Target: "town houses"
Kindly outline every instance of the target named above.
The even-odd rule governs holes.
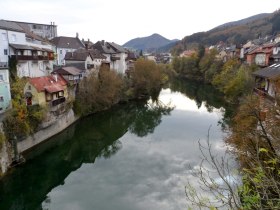
[[[28,78],[24,91],[25,97],[25,101],[28,106],[38,105],[43,106],[49,105],[53,108],[70,100],[73,100],[79,82],[86,76],[99,70],[103,66],[108,66],[110,70],[115,71],[120,74],[125,75],[128,70],[132,68],[134,62],[136,57],[134,53],[113,42],[106,42],[103,40],[95,42],[80,40],[78,32],[75,37],[61,36],[57,35],[57,26],[52,22],[49,24],[33,23],[5,20],[0,20],[0,34],[1,38],[0,47],[0,114],[11,108],[10,78]]]
[[[139,56],[134,52],[123,47],[117,43],[101,40],[94,43],[89,39],[85,40],[80,38],[77,32],[74,37],[64,36],[58,36],[57,30],[58,26],[53,22],[50,24],[32,23],[6,20],[0,20],[0,33],[1,37],[0,48],[0,114],[11,108],[10,78],[29,78],[24,90],[26,105],[43,105],[50,104],[55,107],[75,98],[77,88],[81,80],[93,73],[97,73],[102,66],[107,66],[110,71],[114,71],[122,75],[128,75],[134,68],[134,63]],[[212,49],[217,50],[216,59],[226,62],[230,59],[235,58],[248,65],[255,65],[259,67],[259,70],[253,74],[256,81],[256,89],[263,92],[270,97],[275,97],[278,93],[275,92],[275,78],[280,78],[280,35],[274,36],[267,36],[248,41],[242,45],[237,45],[234,43],[225,43],[221,41],[215,45],[206,47],[205,53],[207,53]],[[172,55],[169,53],[151,53],[149,54],[144,52],[141,56],[145,59],[160,63],[168,64],[172,63]],[[180,57],[190,58],[197,55],[196,49],[189,49],[181,52]]]

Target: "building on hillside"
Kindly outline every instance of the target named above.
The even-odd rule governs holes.
[[[66,66],[70,66],[72,65],[78,68],[80,68],[76,65],[80,65],[82,68],[79,69],[83,70],[87,70],[86,73],[87,74],[88,74],[94,70],[98,70],[102,64],[103,61],[106,61],[106,57],[102,54],[96,49],[79,49],[73,52],[67,52],[65,56],[65,64]]]
[[[58,74],[62,76],[67,82],[69,86],[77,84],[82,80],[83,76],[83,71],[75,67],[67,67],[63,66],[53,71],[52,74]]]
[[[11,108],[11,95],[10,88],[9,75],[9,71],[7,67],[1,67],[0,65],[0,114],[5,112],[6,111],[10,108]]]
[[[83,43],[86,49],[89,49],[95,44],[89,40],[91,39],[89,39],[87,41],[83,39],[82,38],[82,43]]]
[[[68,99],[68,95],[67,82],[62,76],[55,74],[55,75],[40,77],[33,78],[29,78],[24,88],[24,92],[26,100],[26,104],[29,106],[38,105],[43,107],[47,107],[50,111],[54,113],[59,114],[65,110],[65,106]]]
[[[273,48],[273,52],[271,56],[271,60],[273,63],[277,63],[280,62],[280,42],[279,42],[275,44]]]
[[[279,83],[280,75],[280,63],[277,63],[265,68],[263,68],[255,72],[253,72],[253,74],[255,77],[255,90],[259,93],[273,99],[274,98],[280,94],[279,86],[280,85],[276,83]]]
[[[57,36],[57,24],[56,26],[54,22],[51,22],[51,24],[32,23],[26,22],[12,21],[8,21],[11,22],[13,22],[17,24],[23,28],[27,29],[27,30],[36,35],[41,37],[41,38],[50,40],[51,39]]]
[[[109,62],[110,62],[110,68],[118,73],[123,74],[126,72],[127,68],[126,64],[127,52],[123,47],[113,42],[106,42],[103,40],[95,43],[92,47],[92,49],[96,49],[106,57],[106,61]],[[104,61],[101,63],[105,63]]]
[[[187,50],[183,51],[180,55],[180,57],[191,57],[195,55],[196,53],[196,51],[194,50]]]
[[[17,23],[9,21],[0,20],[0,32],[2,40],[0,44],[0,62],[2,66],[6,64],[8,66],[9,59],[15,63],[17,63],[16,68],[17,72],[15,74],[20,77],[33,77],[44,76],[48,75],[52,70],[53,66],[54,54],[52,50],[52,45],[48,42],[37,36],[19,26]]]
[[[273,48],[275,44],[276,43],[267,43],[265,44],[264,44],[247,53],[247,63],[251,65],[251,64],[255,64],[262,67],[265,67],[270,65],[272,61],[271,60],[271,56],[273,52]]]
[[[79,49],[84,49],[85,47],[81,40],[79,38],[77,32],[76,37],[69,37],[61,36],[53,38],[51,41],[52,44],[55,45],[56,61],[56,65],[61,66],[61,65],[65,65],[65,61],[64,59],[67,52],[73,52]]]
[[[156,64],[157,62],[157,58],[155,54],[144,53],[146,54],[143,55],[144,59],[155,62]]]
[[[60,68],[53,71],[52,73],[53,75],[57,74],[61,76],[67,81],[68,85],[68,89],[69,97],[72,97],[70,98],[75,99],[77,89],[80,82],[83,78],[84,73],[83,72],[83,71],[77,68],[72,66],[67,67],[63,66],[65,67],[60,67]]]

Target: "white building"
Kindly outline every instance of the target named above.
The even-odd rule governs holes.
[[[9,72],[8,68],[0,66],[0,113],[3,113],[10,108],[11,108],[11,96],[10,87],[9,76]]]
[[[106,42],[103,40],[101,41],[99,41],[92,46],[93,49],[97,49],[100,52],[106,57],[106,61],[109,62],[110,62],[110,68],[118,73],[122,74],[126,74],[125,73],[127,69],[126,59],[128,55],[127,51],[121,46],[113,42]]]
[[[53,38],[51,41],[54,44],[55,48],[54,50],[56,54],[56,65],[61,66],[61,65],[65,65],[65,61],[64,59],[67,52],[73,52],[79,49],[84,49],[85,47],[81,40],[78,38],[78,34],[77,33],[76,37],[68,37],[62,36]]]
[[[9,58],[17,63],[16,70],[17,68],[17,76],[22,77],[36,77],[49,75],[53,68],[53,63],[54,55],[52,49],[52,45],[46,41],[41,38],[22,28],[17,23],[9,21],[0,20],[0,32],[1,36],[0,53],[0,63],[8,65]]]
[[[65,56],[65,65],[68,66],[73,66],[80,69],[81,70],[85,70],[85,73],[88,74],[92,72],[94,70],[99,70],[99,69],[102,64],[102,62],[106,61],[106,57],[99,52],[98,50],[94,49],[80,49],[73,52],[67,52]]]
[[[40,36],[42,38],[50,40],[51,39],[57,36],[57,24],[56,26],[54,22],[50,22],[52,23],[50,24],[32,23],[28,22],[10,21],[8,22],[13,22],[15,23],[24,29],[29,31],[36,35]]]

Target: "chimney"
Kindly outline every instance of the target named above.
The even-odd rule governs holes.
[[[101,42],[103,46],[105,43],[105,41],[103,40]]]
[[[76,38],[79,38],[79,35],[77,31],[76,34]]]
[[[54,73],[53,76],[53,77],[56,83],[58,81],[57,74],[58,73]]]

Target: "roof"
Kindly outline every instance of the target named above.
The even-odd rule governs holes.
[[[256,48],[246,54],[254,54],[263,53],[267,54],[272,53],[273,49],[269,48],[257,47],[259,48]]]
[[[102,59],[106,59],[106,57],[100,53],[97,49],[79,49],[74,52],[67,52],[65,56],[65,60],[70,60],[81,61],[85,61],[89,55],[93,59],[97,58]]]
[[[49,52],[53,52],[51,49],[43,48],[36,47],[32,46],[17,44],[9,44],[12,48],[22,50],[36,50]]]
[[[277,64],[274,64],[270,66],[259,70],[255,72],[253,72],[253,75],[256,76],[269,79],[275,79],[279,77],[280,77],[280,63],[275,63]]]
[[[16,23],[4,20],[0,20],[0,28],[2,29],[14,31],[20,32],[24,33],[23,29]]]
[[[60,48],[67,48],[76,49],[83,48],[85,47],[81,41],[78,37],[71,37],[59,36],[61,37],[56,37],[51,40],[51,44],[52,43],[56,46]]]
[[[90,49],[88,50],[92,58],[95,59],[95,58],[98,59],[106,59],[106,55],[105,57],[99,50],[95,49]]]
[[[74,51],[76,52],[68,52],[65,54],[65,58],[63,59],[68,60],[83,61],[85,61],[89,55],[89,52],[85,51],[81,52]]]
[[[31,32],[29,27],[26,25],[22,23],[18,22],[17,24],[20,26],[26,35],[26,36],[31,38],[34,39],[41,41],[45,41],[43,38]]]
[[[34,48],[26,45],[14,44],[10,44],[11,47],[15,49],[28,50],[34,50]]]
[[[53,92],[51,91],[58,90],[54,92],[56,92],[60,91],[64,89],[63,86],[66,86],[67,84],[66,80],[61,76],[59,75],[57,75],[57,81],[55,80],[55,76],[47,76],[31,78],[28,79],[29,83],[35,87],[38,92],[48,91]]]
[[[40,23],[28,22],[19,21],[15,21],[7,20],[10,22],[20,23],[27,24],[32,24],[41,25],[52,26],[56,26],[58,25],[50,24],[44,24]]]
[[[111,44],[111,48],[112,46],[116,52],[121,53],[126,53],[127,51],[121,46],[113,42],[107,42],[110,46]]]
[[[94,49],[96,49],[100,52],[106,54],[115,54],[117,53],[107,42],[101,41],[96,42],[91,48]]]
[[[80,63],[71,63],[67,64],[67,62],[64,67],[76,67],[78,69],[83,71],[86,70],[85,65],[85,63],[84,63],[78,62]]]
[[[82,72],[82,70],[77,68],[73,66],[69,66],[67,67],[62,67],[53,71],[53,73],[57,73],[63,75],[80,75]]]
[[[50,92],[48,93],[52,93],[62,91],[64,90],[63,86],[62,86],[58,84],[51,84],[53,85],[45,86],[45,91]]]

